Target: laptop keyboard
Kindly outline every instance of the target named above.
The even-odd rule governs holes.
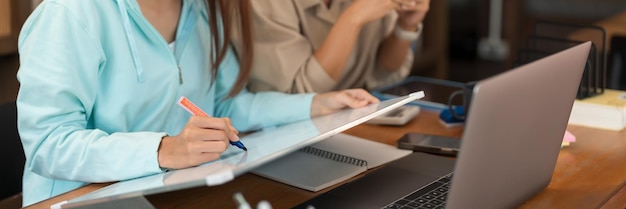
[[[417,190],[391,203],[383,208],[386,209],[442,209],[445,207],[445,204],[452,177],[452,173],[450,173],[434,181],[428,185]]]

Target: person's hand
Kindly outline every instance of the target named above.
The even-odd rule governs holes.
[[[398,8],[398,4],[392,0],[354,0],[350,6],[342,13],[342,16],[346,16],[350,18],[357,24],[361,26],[366,24],[372,21],[380,19],[394,9]]]
[[[232,125],[230,119],[226,118],[216,118],[200,116],[192,116],[187,123],[183,130],[176,136],[167,136],[162,139],[158,152],[158,158],[159,166],[163,168],[174,169],[186,168],[196,166],[219,158],[221,154],[229,147],[229,141],[239,141],[238,132]]]
[[[402,29],[409,31],[417,31],[418,27],[418,24],[422,22],[429,9],[430,0],[394,0],[397,4],[397,10],[399,15],[398,24]]]
[[[311,107],[311,117],[322,115],[329,114],[340,110],[347,107],[356,108],[366,106],[373,103],[377,103],[380,101],[378,99],[370,94],[366,91],[362,89],[350,89],[346,90],[332,92],[320,94],[315,95]]]

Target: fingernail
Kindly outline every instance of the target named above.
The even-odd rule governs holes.
[[[240,139],[238,135],[237,134],[233,134],[232,139],[235,140],[239,140]]]

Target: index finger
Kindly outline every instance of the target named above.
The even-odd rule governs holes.
[[[193,116],[190,120],[190,121],[194,126],[205,129],[209,129],[220,130],[225,132],[229,138],[230,141],[238,141],[239,137],[237,136],[238,132],[234,127],[228,118],[218,118],[199,116]]]
[[[194,116],[199,116],[211,118],[210,116],[199,107],[192,102],[187,98],[185,96],[181,96],[177,102],[179,106],[180,106]],[[206,128],[222,130],[226,131],[231,141],[238,141],[239,137],[237,136],[238,132],[233,126],[229,118],[224,118],[225,122],[226,122],[225,126],[221,126],[218,124],[219,125],[214,127],[210,123],[202,125],[203,124],[201,123],[196,125],[201,125],[200,127],[202,128]]]

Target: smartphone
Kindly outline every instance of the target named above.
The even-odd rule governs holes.
[[[443,136],[422,134],[418,133],[407,133],[399,139],[397,143],[397,147],[402,149],[406,149],[440,155],[456,156],[460,148],[460,139],[456,138]]]

